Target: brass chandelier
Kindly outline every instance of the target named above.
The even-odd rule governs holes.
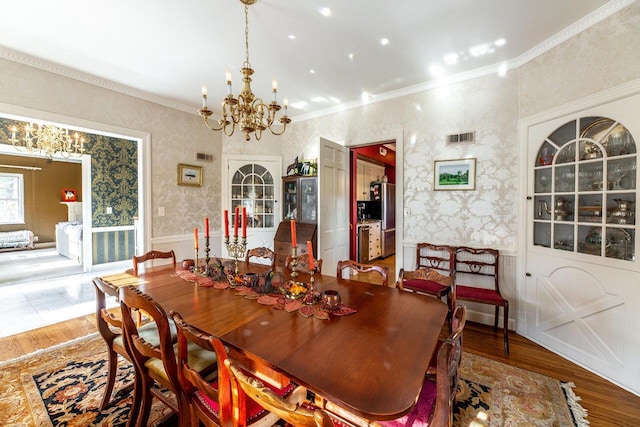
[[[233,135],[237,124],[245,136],[245,140],[249,142],[252,132],[255,136],[256,140],[260,140],[263,131],[267,129],[274,135],[282,135],[291,121],[287,114],[287,98],[284,99],[284,115],[278,119],[282,126],[280,130],[272,127],[276,120],[276,113],[282,108],[277,102],[277,83],[273,81],[272,101],[266,105],[261,98],[256,98],[252,91],[250,86],[253,70],[249,61],[249,41],[248,6],[256,3],[257,0],[240,0],[245,6],[245,48],[246,56],[241,70],[244,86],[237,98],[233,96],[230,72],[226,73],[227,87],[227,96],[222,99],[222,116],[220,120],[210,122],[209,118],[213,113],[207,106],[207,91],[205,86],[202,87],[202,107],[199,111],[209,129],[216,131],[222,130],[227,137]]]
[[[76,132],[70,136],[68,129],[64,129],[51,125],[30,123],[26,125],[22,136],[17,136],[18,129],[15,125],[11,127],[12,136],[10,140],[14,147],[21,150],[25,150],[39,154],[44,154],[50,161],[57,152],[63,157],[66,158],[73,156],[81,156],[84,152],[84,137],[82,137]]]

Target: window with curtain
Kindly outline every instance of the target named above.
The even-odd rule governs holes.
[[[0,173],[0,224],[13,224],[24,223],[24,182],[22,174]]]

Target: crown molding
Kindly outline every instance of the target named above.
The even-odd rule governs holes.
[[[0,58],[15,62],[48,72],[106,89],[171,108],[195,115],[197,112],[194,107],[172,101],[166,98],[162,97],[108,80],[55,63],[20,52],[8,48],[0,45]]]

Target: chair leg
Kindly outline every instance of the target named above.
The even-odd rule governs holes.
[[[498,324],[499,312],[500,306],[496,305],[495,307],[494,322],[494,333],[497,332],[498,328]]]
[[[153,385],[153,380],[147,376],[142,382],[141,389],[142,387],[141,393],[142,397],[141,401],[141,405],[137,420],[136,427],[146,427],[149,419],[153,396],[151,392],[151,388]]]
[[[108,369],[107,376],[107,380],[103,397],[102,401],[100,405],[100,410],[104,410],[108,405],[111,399],[111,395],[113,390],[117,369],[117,365],[118,355],[113,350],[109,349],[108,353],[107,368]]]
[[[139,378],[138,372],[136,370],[136,379],[134,382],[134,386],[133,399],[127,422],[126,427],[132,427],[136,426],[138,421],[139,417],[140,408],[142,400],[142,394],[144,391],[141,382],[138,378]]]
[[[505,353],[508,357],[509,353],[508,328],[509,309],[509,305],[507,300],[503,308],[504,320],[503,319],[504,338],[504,343]]]

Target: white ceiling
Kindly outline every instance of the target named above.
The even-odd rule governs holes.
[[[635,0],[386,0],[259,0],[249,10],[250,60],[254,70],[253,92],[267,101],[271,100],[271,80],[278,79],[278,100],[288,97],[290,116],[303,117],[338,108],[338,104],[359,103],[364,91],[379,99],[434,83],[433,68],[438,67],[445,77],[494,72],[516,66]],[[18,59],[51,70],[51,63],[62,65],[57,72],[110,87],[192,112],[199,108],[202,83],[207,84],[210,106],[215,108],[226,93],[225,70],[231,71],[235,94],[239,92],[241,79],[240,69],[244,58],[244,5],[238,0],[20,0],[3,3],[0,18],[0,57]],[[458,56],[457,64],[447,65],[444,56],[454,53]],[[319,11],[329,7],[331,16],[323,16]],[[389,39],[386,47],[381,44],[382,38]]]

